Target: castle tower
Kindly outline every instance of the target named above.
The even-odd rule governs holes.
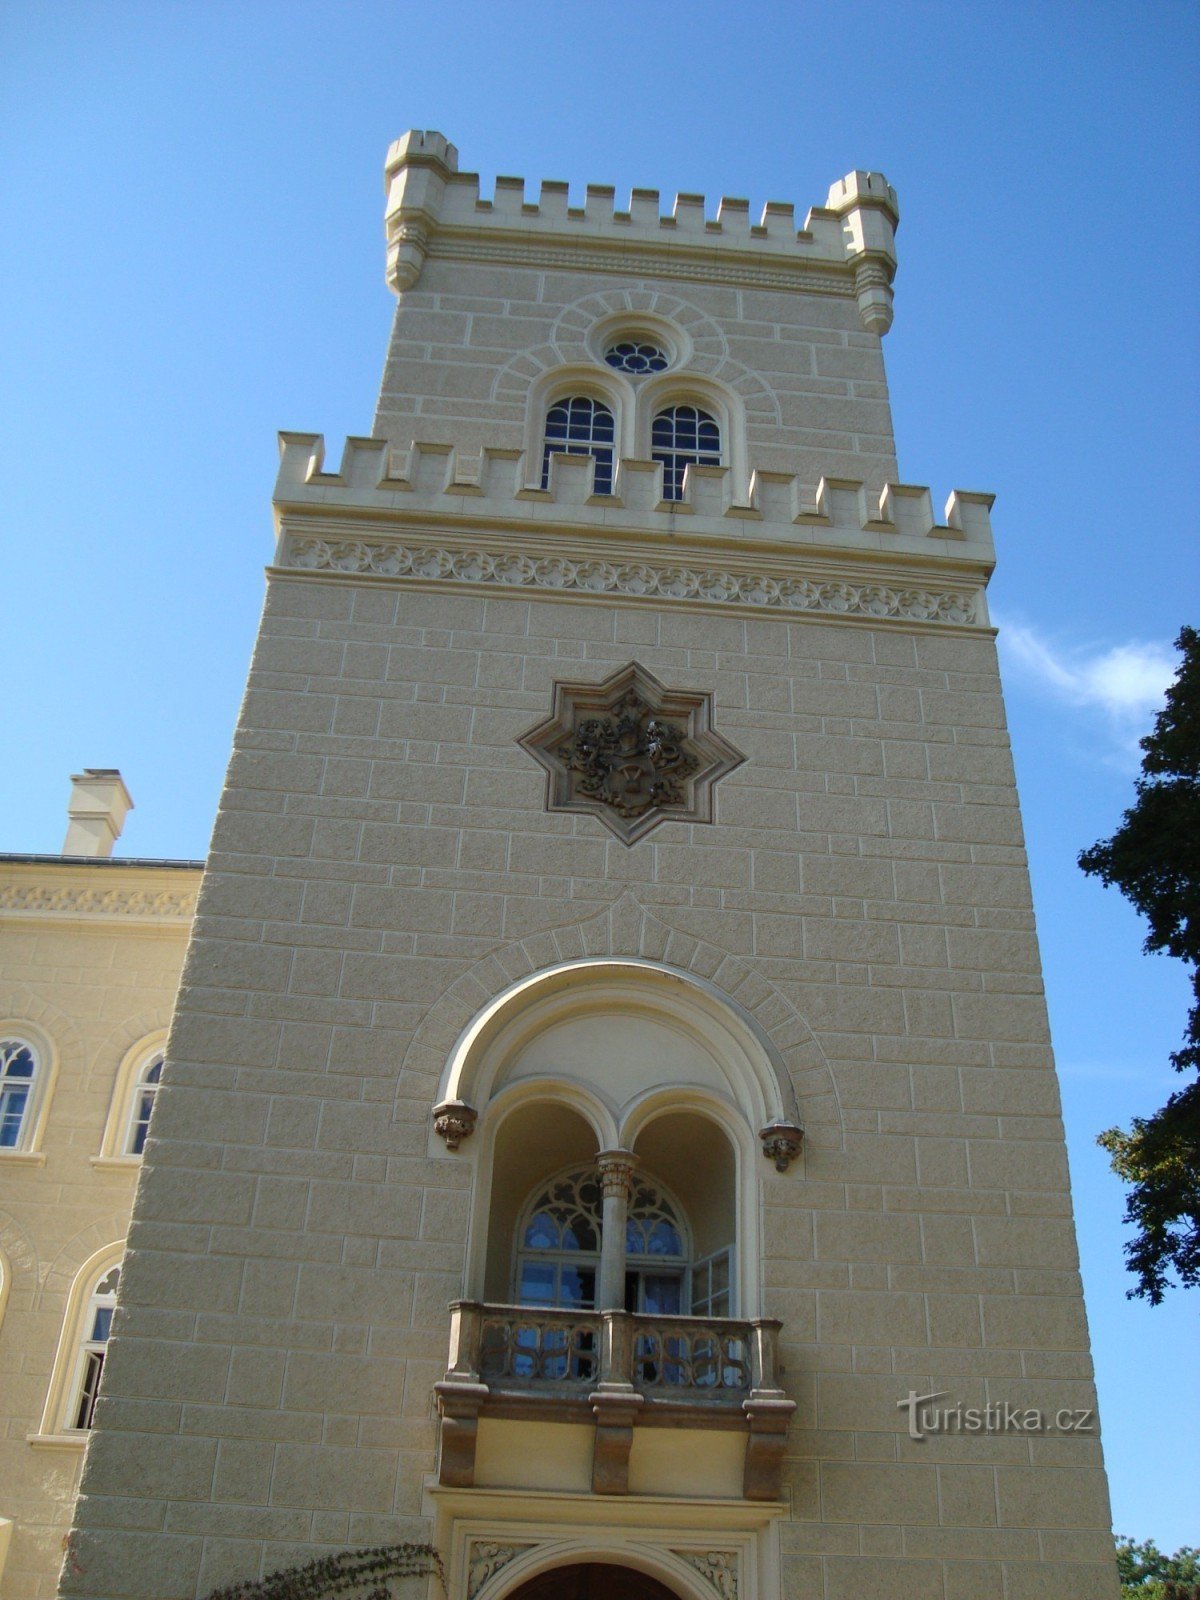
[[[682,194],[664,216],[656,192],[593,187],[575,208],[564,185],[500,178],[488,200],[441,134],[408,133],[387,158],[388,271],[399,305],[372,438],[349,440],[334,471],[316,435],[284,434],[267,601],[157,1096],[61,1594],[99,1600],[191,1595],[316,1554],[409,1539],[437,1547],[451,1600],[674,1597],[678,1600],[1099,1597],[1117,1592],[1058,1101],[985,583],[993,566],[988,495],[954,492],[938,521],[926,488],[899,485],[880,343],[891,319],[897,198],[879,173],[850,173],[807,215]]]

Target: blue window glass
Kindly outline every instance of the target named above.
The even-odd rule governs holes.
[[[143,1075],[136,1095],[128,1149],[128,1153],[138,1155],[143,1153],[155,1097],[160,1080],[163,1062],[161,1056],[156,1058]]]
[[[668,500],[682,499],[684,474],[688,465],[720,466],[722,462],[720,426],[712,415],[694,405],[680,404],[665,409],[655,417],[652,425],[651,458],[664,466],[664,498]]]
[[[586,396],[575,396],[558,402],[548,410],[545,427],[541,479],[541,488],[548,488],[551,456],[557,454],[590,456],[595,460],[594,489],[596,494],[612,494],[615,454],[615,423],[612,411],[601,402]]]
[[[17,1148],[20,1144],[25,1121],[31,1104],[31,1095],[36,1074],[36,1059],[31,1048],[21,1040],[7,1039],[0,1042],[0,1148]]]

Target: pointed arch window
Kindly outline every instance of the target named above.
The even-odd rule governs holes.
[[[164,1057],[160,1053],[150,1059],[139,1076],[134,1092],[126,1153],[139,1156],[143,1153],[151,1116],[161,1077]]]
[[[34,1050],[26,1041],[16,1038],[0,1039],[0,1149],[21,1149],[25,1144],[31,1117],[38,1064]]]
[[[591,456],[595,462],[594,489],[596,494],[612,494],[615,457],[615,418],[610,406],[589,396],[580,395],[563,399],[550,406],[546,418],[543,441],[541,488],[548,489],[551,457],[556,454]]]
[[[651,442],[652,459],[663,464],[664,498],[669,501],[682,499],[684,474],[687,465],[718,466],[723,465],[720,423],[712,414],[693,404],[676,404],[659,411],[652,421]]]

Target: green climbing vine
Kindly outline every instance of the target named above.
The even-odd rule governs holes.
[[[435,1574],[444,1595],[446,1591],[445,1571],[440,1555],[432,1545],[420,1543],[399,1543],[367,1549],[350,1550],[273,1572],[262,1579],[245,1580],[213,1590],[204,1600],[332,1600],[339,1596],[349,1600],[393,1600],[392,1580]]]

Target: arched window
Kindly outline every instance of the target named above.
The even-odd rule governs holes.
[[[590,456],[595,460],[594,489],[597,494],[612,494],[615,454],[615,421],[613,411],[601,401],[582,395],[563,399],[550,406],[546,417],[543,446],[541,488],[548,488],[551,457],[556,454]]]
[[[694,404],[676,404],[661,410],[653,419],[651,437],[651,459],[663,463],[664,495],[665,500],[678,500],[682,498],[684,473],[687,465],[722,466],[721,430],[717,418]]]
[[[37,1069],[37,1058],[31,1046],[20,1038],[6,1038],[0,1041],[0,1149],[20,1149],[27,1140]]]
[[[602,1188],[596,1169],[589,1167],[563,1173],[538,1187],[524,1209],[518,1233],[515,1296],[517,1303],[531,1306],[594,1309],[602,1248]],[[653,1180],[639,1175],[633,1185],[628,1206],[625,1242],[625,1310],[664,1315],[680,1315],[689,1307],[690,1236],[680,1205]]]
[[[159,1084],[163,1065],[163,1057],[159,1053],[149,1060],[139,1077],[134,1094],[126,1150],[129,1155],[139,1155],[143,1153],[153,1107]]]
[[[85,1311],[78,1368],[67,1423],[68,1427],[75,1430],[87,1430],[91,1428],[107,1346],[121,1269],[118,1264],[109,1267],[94,1285]]]
[[[37,1434],[29,1436],[32,1443],[82,1444],[92,1424],[106,1353],[124,1251],[124,1244],[117,1240],[96,1251],[78,1267],[67,1295],[49,1386]]]
[[[598,1176],[592,1168],[563,1174],[538,1189],[525,1208],[518,1239],[515,1300],[523,1305],[557,1307],[594,1307],[602,1237],[602,1193]]]

